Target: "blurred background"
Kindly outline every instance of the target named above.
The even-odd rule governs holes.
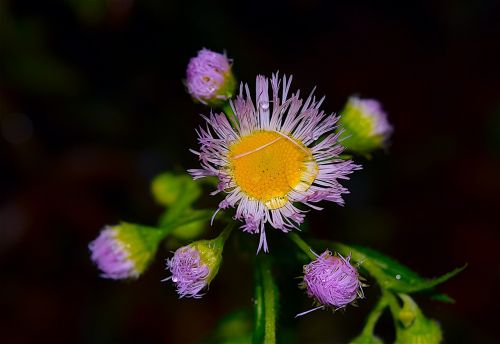
[[[201,47],[228,52],[237,78],[253,84],[256,74],[278,71],[294,75],[293,87],[307,93],[313,86],[327,98],[322,108],[329,112],[339,111],[350,94],[380,99],[396,129],[389,151],[376,154],[372,160],[356,159],[365,167],[344,184],[350,189],[345,208],[327,204],[325,211],[311,213],[311,233],[318,237],[366,245],[390,255],[428,278],[468,263],[466,271],[439,287],[458,301],[453,306],[417,298],[427,316],[440,320],[447,343],[495,343],[499,303],[500,269],[498,262],[500,191],[500,21],[498,1],[432,1],[413,3],[397,1],[305,1],[272,2],[124,0],[70,0],[48,1],[0,0],[0,308],[0,343],[28,343],[46,339],[54,343],[184,343],[205,342],[224,314],[251,307],[251,268],[236,246],[225,251],[226,259],[208,294],[201,300],[178,300],[172,285],[159,283],[167,274],[163,263],[177,243],[166,244],[149,270],[136,282],[116,282],[102,279],[90,260],[87,246],[103,225],[124,220],[154,225],[161,210],[150,195],[150,180],[161,171],[197,167],[196,157],[187,150],[196,147],[195,127],[203,122],[199,114],[209,110],[191,101],[182,82],[187,62]],[[297,321],[291,318],[311,305],[294,280],[287,284],[281,282],[283,310],[279,330],[287,342],[344,343],[357,334],[376,296],[376,286],[366,301],[344,313],[315,312]],[[391,338],[391,322],[387,316],[376,331]],[[282,234],[271,235],[270,248],[287,244]],[[240,241],[257,240],[249,235],[236,233]],[[300,275],[301,266],[290,269],[293,277]],[[207,229],[206,238],[215,235]]]

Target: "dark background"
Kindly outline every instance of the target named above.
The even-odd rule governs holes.
[[[182,83],[187,62],[202,47],[226,52],[233,59],[236,77],[253,85],[255,74],[279,71],[295,75],[293,87],[307,93],[315,84],[327,98],[323,109],[337,112],[352,93],[381,100],[396,129],[388,153],[380,152],[371,160],[356,159],[365,167],[344,184],[350,189],[345,208],[327,204],[325,211],[310,213],[311,233],[320,237],[367,245],[393,256],[425,276],[432,277],[468,262],[467,270],[439,288],[456,299],[454,306],[417,298],[428,316],[439,319],[448,343],[493,343],[498,327],[500,270],[498,262],[500,169],[500,22],[497,1],[434,1],[411,3],[403,1],[354,2],[312,1],[271,2],[126,0],[66,1],[0,1],[0,321],[0,343],[28,343],[50,338],[51,342],[130,343],[188,343],[206,338],[224,313],[251,305],[251,269],[234,247],[228,249],[226,262],[207,294],[202,300],[178,300],[171,285],[160,283],[168,250],[161,250],[151,268],[136,282],[116,282],[100,279],[89,258],[87,246],[103,225],[123,220],[154,224],[161,210],[150,196],[149,183],[156,174],[168,169],[182,170],[198,166],[195,157],[187,149],[196,147],[195,127],[203,122],[197,114],[209,111],[191,101]],[[344,342],[356,335],[377,292],[374,285],[367,300],[343,313],[316,312],[297,321],[288,319],[310,305],[305,296],[284,285],[281,333],[296,328],[295,342],[327,343]],[[391,338],[391,325],[388,317],[376,331]],[[270,241],[271,251],[283,241],[282,236],[273,236]],[[237,232],[241,241],[258,239]]]

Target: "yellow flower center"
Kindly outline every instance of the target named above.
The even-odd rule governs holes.
[[[312,155],[311,150],[293,138],[274,131],[257,131],[233,143],[229,148],[229,172],[240,189],[251,198],[261,201],[270,209],[282,208],[288,201],[288,193],[293,190],[300,192],[306,191],[314,181],[318,172],[318,166]]]

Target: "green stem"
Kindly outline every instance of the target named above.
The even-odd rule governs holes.
[[[398,329],[399,327],[398,320],[401,307],[399,303],[395,294],[390,291],[386,290],[383,290],[384,297],[386,298],[390,309],[393,321],[394,328],[396,329],[396,337],[398,337]]]
[[[220,240],[224,245],[225,242],[229,237],[232,231],[236,225],[236,223],[234,220],[227,225],[219,235],[216,240]]]
[[[238,124],[237,118],[231,106],[229,100],[222,105],[222,109],[230,122],[233,128],[236,128]]]
[[[384,293],[378,302],[369,314],[362,332],[363,335],[373,335],[374,330],[375,326],[383,312],[388,305],[389,301],[387,295]]]
[[[394,320],[396,322],[398,318],[401,307],[395,295],[391,292],[387,290],[384,290],[383,293],[385,298],[386,298]]]
[[[276,343],[276,323],[277,313],[278,295],[277,288],[273,280],[269,261],[269,257],[260,255],[256,259],[255,284],[255,325],[253,337],[253,343],[262,343],[271,344]]]
[[[189,224],[193,222],[206,221],[210,220],[213,215],[214,210],[210,209],[203,210],[194,210],[185,216],[179,217],[174,220],[165,221],[161,223],[158,229],[161,233],[163,237],[167,236],[171,231],[178,227]]]
[[[337,157],[343,160],[350,160],[354,157],[353,156],[352,154],[342,154]]]
[[[288,236],[311,260],[316,260],[316,256],[313,252],[310,246],[296,233],[289,233]]]

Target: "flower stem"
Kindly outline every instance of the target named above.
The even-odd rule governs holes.
[[[310,246],[296,233],[289,233],[288,235],[293,242],[312,260],[314,260],[318,257],[314,254]]]
[[[388,304],[392,314],[395,325],[396,325],[399,313],[401,309],[396,296],[395,295],[395,294],[390,291],[386,290],[383,291],[383,292]]]
[[[236,128],[238,124],[237,118],[231,106],[229,100],[222,105],[222,109],[226,116],[230,122],[233,128]]]
[[[369,314],[362,332],[363,335],[373,335],[374,330],[375,326],[383,312],[388,305],[389,302],[388,297],[386,293],[384,293],[381,297],[378,302]]]
[[[183,216],[177,216],[172,220],[165,223],[161,223],[158,229],[162,234],[163,237],[167,236],[168,234],[176,228],[195,222],[202,221],[209,221],[213,215],[213,210],[209,209],[205,209],[203,210],[199,210],[193,211],[187,215]]]
[[[222,241],[222,243],[226,243],[225,242],[229,237],[236,224],[236,222],[235,221],[231,221],[230,223],[226,225],[226,226],[216,239],[218,239]]]
[[[276,319],[278,299],[278,293],[277,288],[273,280],[271,272],[271,268],[268,256],[261,255],[256,257],[255,276],[255,326],[253,336],[253,343],[266,343],[271,344],[276,343]]]

